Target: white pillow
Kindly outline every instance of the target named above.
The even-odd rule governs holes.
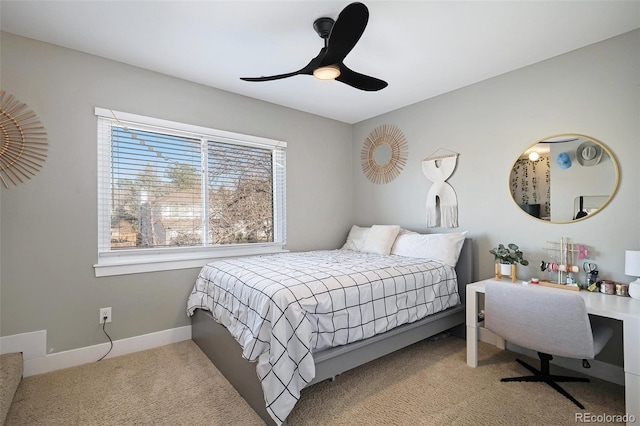
[[[410,257],[429,259],[439,261],[450,266],[455,267],[458,260],[467,231],[457,233],[431,234],[404,233],[398,236],[393,247],[391,254]]]
[[[412,234],[419,235],[419,233],[402,228],[401,229],[397,236],[393,246],[392,247],[390,254],[394,254],[394,253],[396,249],[397,242],[403,239],[399,238],[404,235]]]
[[[385,255],[389,255],[397,236],[400,231],[400,227],[397,225],[373,225],[367,234],[361,251],[371,253]]]
[[[370,229],[369,227],[361,227],[353,225],[348,235],[346,242],[342,248],[356,251],[361,251],[364,245],[365,239]]]

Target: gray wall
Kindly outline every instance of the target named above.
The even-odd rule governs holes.
[[[1,44],[1,87],[35,110],[46,129],[50,146],[47,160],[41,172],[23,185],[1,190],[1,274],[0,336],[46,329],[48,333],[47,351],[55,352],[102,343],[105,339],[98,323],[98,308],[113,307],[113,321],[110,327],[112,339],[119,339],[190,324],[185,312],[187,297],[197,275],[197,269],[101,278],[95,278],[93,267],[97,260],[97,155],[95,106],[286,141],[288,145],[287,158],[288,248],[295,251],[336,247],[342,243],[353,220],[351,153],[352,126],[85,54],[2,32]]]
[[[621,282],[629,282],[633,279],[624,275],[624,249],[640,250],[640,188],[640,29],[465,88],[397,110],[355,125],[352,157],[354,173],[355,222],[364,225],[376,223],[397,224],[416,230],[425,230],[425,202],[430,183],[421,172],[421,160],[442,147],[459,153],[456,170],[448,181],[458,194],[459,230],[468,230],[477,247],[476,278],[488,278],[494,274],[494,261],[488,250],[499,243],[515,242],[522,248],[531,264],[526,268],[519,265],[519,275],[523,278],[539,275],[540,260],[549,258],[545,249],[546,241],[558,241],[562,237],[591,246],[592,260],[599,265],[601,276]],[[606,208],[588,220],[572,224],[548,224],[529,217],[521,211],[511,199],[508,180],[511,167],[521,152],[539,139],[560,133],[578,133],[590,136],[604,143],[616,156],[621,171],[618,191]],[[366,136],[377,126],[385,123],[397,125],[406,136],[409,147],[409,163],[397,179],[386,185],[376,185],[369,182],[361,171],[359,154]],[[448,231],[437,227],[430,232]]]
[[[466,230],[474,240],[475,253],[474,274],[477,279],[491,278],[494,273],[494,261],[489,249],[500,243],[514,242],[520,246],[530,263],[529,267],[517,266],[520,279],[541,275],[539,269],[540,261],[549,257],[545,247],[547,241],[559,241],[560,236],[589,246],[591,260],[599,265],[600,277],[628,283],[634,279],[624,274],[624,253],[626,249],[640,250],[640,89],[640,29],[612,39],[359,123],[354,126],[353,155],[355,210],[355,224],[397,224],[413,230],[425,231],[425,202],[430,183],[421,172],[421,160],[442,147],[459,153],[456,170],[447,182],[453,186],[458,198],[459,230]],[[523,150],[540,139],[561,133],[578,133],[590,136],[604,143],[614,154],[619,162],[620,178],[618,191],[607,207],[591,218],[574,224],[548,224],[524,214],[511,199],[508,179],[512,165]],[[404,132],[409,144],[409,162],[399,177],[387,185],[376,185],[369,182],[360,170],[359,152],[366,137],[375,127],[385,123],[395,124]],[[597,359],[622,366],[622,332],[618,321],[592,317],[593,322],[612,326],[614,337]],[[451,229],[431,228],[428,232],[447,232]]]
[[[603,276],[626,283],[632,279],[624,275],[624,249],[639,249],[640,161],[640,30],[350,126],[80,53],[3,33],[1,40],[1,87],[30,105],[47,127],[51,150],[42,172],[25,184],[1,191],[1,267],[0,336],[47,329],[50,353],[105,342],[96,320],[99,306],[113,306],[112,338],[118,339],[190,324],[184,312],[186,298],[197,273],[196,269],[95,279],[92,266],[97,258],[96,167],[96,126],[93,108],[97,106],[288,141],[288,247],[293,250],[336,247],[342,243],[350,224],[396,223],[417,230],[425,230],[425,197],[430,184],[421,172],[420,160],[442,147],[459,153],[457,169],[449,180],[459,199],[459,227],[476,240],[476,279],[493,275],[493,260],[487,250],[499,242],[517,242],[533,265],[519,270],[522,278],[535,275],[538,261],[546,257],[545,242],[565,237],[591,246]],[[522,150],[542,137],[569,132],[583,133],[601,141],[615,153],[621,169],[620,187],[614,199],[600,214],[580,223],[565,225],[544,224],[523,214],[510,199],[508,181],[509,169]],[[399,177],[387,185],[373,185],[362,175],[359,158],[363,140],[377,125],[387,123],[399,126],[409,142],[409,162]]]

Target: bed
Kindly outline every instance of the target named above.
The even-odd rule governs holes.
[[[426,338],[457,327],[461,329],[465,321],[464,300],[464,287],[472,281],[472,254],[471,241],[462,237],[455,267],[436,260],[395,255],[397,243],[384,254],[349,247],[349,238],[343,249],[281,254],[219,260],[204,266],[189,298],[187,311],[192,317],[192,338],[240,394],[267,424],[282,424],[298,399],[302,388],[334,377],[338,374]]]

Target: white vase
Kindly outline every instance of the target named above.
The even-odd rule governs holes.
[[[512,265],[510,264],[500,264],[500,274],[506,276],[510,276],[512,272]]]
[[[629,296],[630,296],[635,299],[640,300],[640,278],[630,283],[628,288]]]

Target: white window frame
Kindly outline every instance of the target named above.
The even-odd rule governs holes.
[[[286,203],[285,182],[278,186],[274,185],[274,237],[275,242],[261,243],[215,245],[195,247],[171,247],[140,249],[126,249],[110,250],[110,232],[111,228],[110,213],[110,201],[111,139],[98,135],[98,261],[94,266],[96,277],[161,271],[200,267],[217,258],[286,252]],[[96,107],[95,116],[115,121],[119,124],[132,127],[153,126],[152,131],[175,132],[184,135],[235,144],[270,149],[281,153],[281,157],[274,167],[284,167],[281,173],[284,180],[286,169],[284,151],[287,146],[286,142],[176,122]],[[274,184],[276,179],[274,172]]]

